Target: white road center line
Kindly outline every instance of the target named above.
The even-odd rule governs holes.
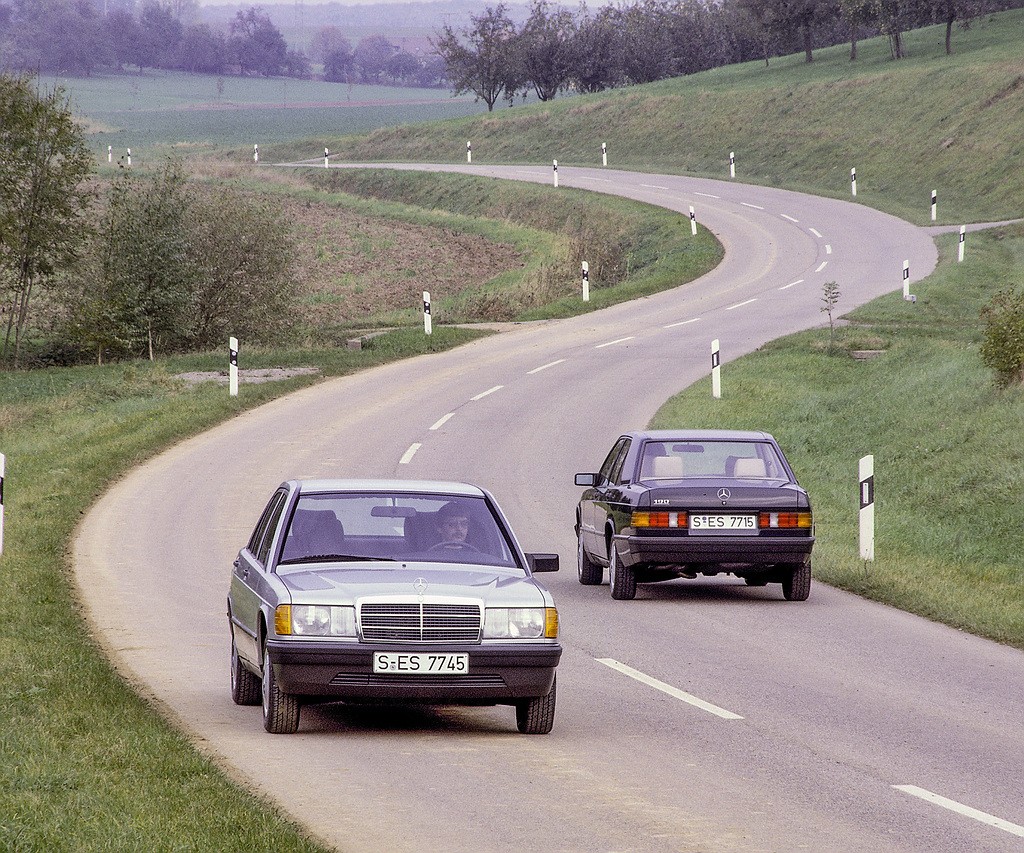
[[[822,234],[812,227],[808,230],[815,236],[819,238],[822,238]]]
[[[800,279],[780,287],[779,290],[784,290],[796,285],[804,282],[804,279]]]
[[[694,195],[710,198],[716,199],[720,199],[720,196],[707,193],[699,192],[695,192]]]
[[[892,787],[933,804],[1022,838],[1024,838],[1024,827],[962,804],[929,791],[912,785],[893,785]]]
[[[724,310],[732,310],[736,308],[742,307],[757,301],[757,298],[752,298],[743,302],[732,305]]]
[[[824,261],[816,268],[815,272],[818,273],[822,271],[827,265],[829,261]]]
[[[438,420],[433,425],[429,427],[429,430],[434,431],[439,429],[449,420],[455,415],[455,412],[450,412]]]
[[[564,362],[566,359],[558,359],[558,360],[550,362],[539,367],[533,369],[527,372],[529,376],[530,375],[535,374],[554,366]]]
[[[758,210],[764,210],[764,207],[749,203],[741,202],[741,205],[750,208]]]
[[[786,214],[781,214],[782,218],[786,219],[794,223],[799,223],[799,220],[793,217]]]
[[[613,659],[605,658],[595,660],[617,671],[666,694],[724,719],[731,720],[741,720],[743,717],[714,705],[645,674]]]
[[[409,464],[416,453],[422,445],[421,443],[413,443],[408,449],[399,461],[399,464]]]
[[[502,385],[497,385],[473,397],[470,397],[471,401],[476,401],[481,399],[500,390],[505,386]]]
[[[826,254],[831,254],[832,252],[832,248],[831,244],[826,244],[825,248],[826,252]]]
[[[648,188],[652,188],[664,190],[668,190],[668,187],[660,185],[640,184],[641,187]]]
[[[673,328],[693,323],[699,321],[701,318],[700,317],[674,323],[663,326],[666,329]]]
[[[628,336],[622,338],[611,341],[595,346],[595,349],[603,348],[634,339],[635,336]]]

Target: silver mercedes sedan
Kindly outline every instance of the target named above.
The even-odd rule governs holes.
[[[476,486],[451,482],[344,480],[294,480],[283,483],[269,500],[249,540],[235,559],[227,605],[231,636],[231,696],[236,705],[262,704],[264,727],[270,733],[291,733],[298,730],[301,704],[316,701],[374,702],[515,706],[519,732],[545,735],[553,726],[556,692],[555,671],[561,655],[557,612],[551,594],[534,578],[535,573],[558,570],[557,554],[524,554],[491,494]]]

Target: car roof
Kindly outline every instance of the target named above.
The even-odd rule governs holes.
[[[475,497],[483,497],[487,494],[479,487],[466,483],[450,481],[427,481],[391,479],[303,479],[292,481],[302,494],[338,492],[381,492],[421,494],[453,495]]]
[[[636,440],[683,441],[706,440],[736,440],[775,441],[769,433],[762,431],[707,429],[682,429],[680,430],[655,430],[635,431],[623,434],[629,436]]]

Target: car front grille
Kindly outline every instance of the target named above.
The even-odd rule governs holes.
[[[481,608],[475,605],[424,603],[367,603],[362,604],[359,609],[360,630],[362,638],[370,641],[424,643],[479,643],[481,632]]]

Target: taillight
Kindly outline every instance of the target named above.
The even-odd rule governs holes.
[[[810,529],[813,525],[812,512],[760,512],[759,517],[759,528],[764,529]]]
[[[631,518],[631,525],[635,528],[686,528],[688,523],[688,517],[686,512],[650,511],[633,511]]]

